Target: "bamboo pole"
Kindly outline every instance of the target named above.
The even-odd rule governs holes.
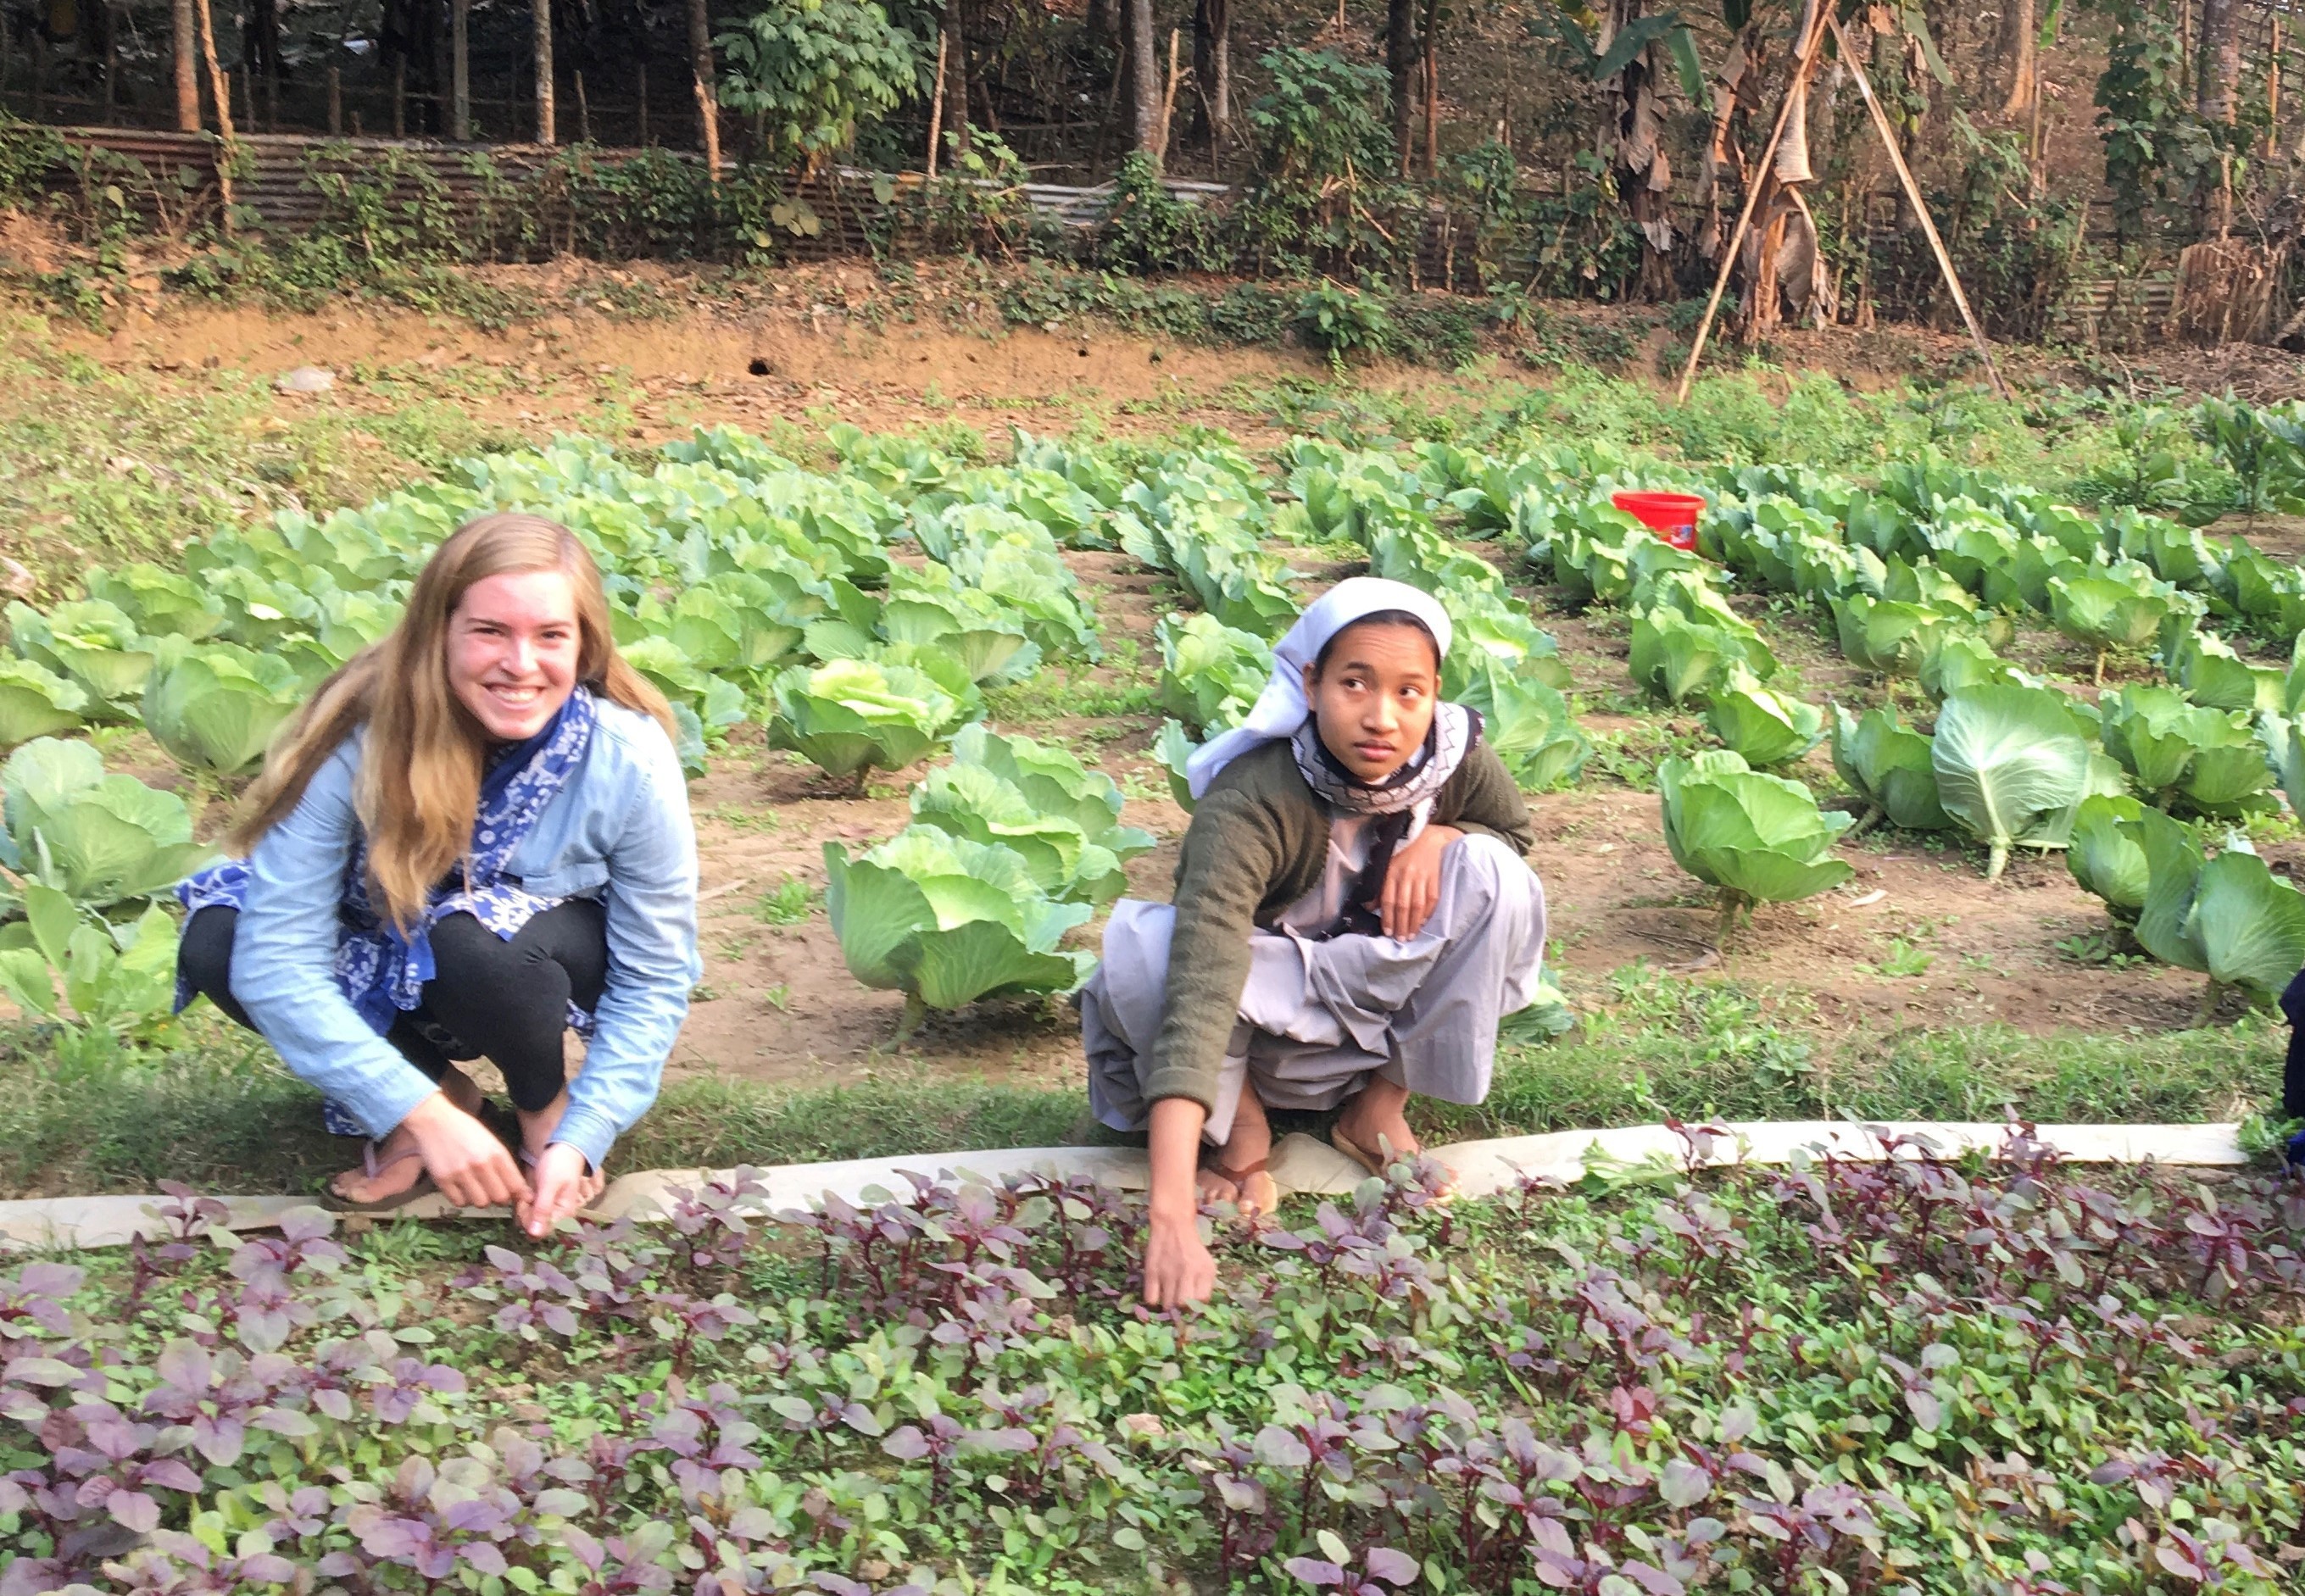
[[[232,168],[236,163],[236,143],[232,115],[229,83],[221,68],[216,48],[210,0],[194,0],[200,44],[212,88],[221,143],[216,166],[224,232],[228,238],[234,234],[235,226]]]
[[[928,133],[928,146],[926,158],[926,176],[932,180],[937,174],[950,34],[940,29],[938,39],[938,51]]]
[[[557,143],[554,53],[550,0],[533,0],[533,40],[537,143],[549,147]]]
[[[1795,72],[1770,135],[1756,162],[1750,168],[1740,213],[1723,250],[1716,277],[1676,393],[1675,403],[1685,403],[1754,210],[1798,97],[1804,95],[1821,51],[1830,0],[1810,0],[1819,14],[1813,16],[1796,64]]]
[[[1827,4],[1824,13],[1846,64],[1940,267],[1945,282],[1983,362],[1993,391],[2004,401],[2012,397],[1993,358],[1990,346],[1975,315],[1916,181],[1897,144],[1892,129],[1861,64],[1855,59],[1839,21]]]
[[[1161,108],[1154,157],[1156,166],[1164,166],[1174,106],[1179,81],[1179,44],[1181,30],[1172,29],[1169,49],[1168,77]]]

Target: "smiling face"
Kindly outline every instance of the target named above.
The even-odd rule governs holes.
[[[502,573],[481,580],[467,589],[447,621],[447,676],[455,697],[489,738],[501,742],[522,742],[541,732],[568,698],[576,682],[583,636],[569,577],[557,568]]]
[[[1391,621],[1350,625],[1332,640],[1323,662],[1306,669],[1306,688],[1321,740],[1332,756],[1359,782],[1374,785],[1394,774],[1422,747],[1430,730],[1438,699],[1438,663],[1433,641],[1419,627]]]

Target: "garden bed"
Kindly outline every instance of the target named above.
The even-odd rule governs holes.
[[[1697,1130],[1683,1157],[1452,1205],[1433,1201],[1428,1166],[1249,1230],[1221,1218],[1219,1300],[1184,1313],[1148,1313],[1134,1296],[1142,1207],[1088,1181],[918,1182],[896,1196],[754,1224],[748,1171],[677,1198],[668,1228],[583,1225],[541,1248],[487,1227],[389,1227],[338,1241],[317,1217],[251,1238],[215,1229],[222,1210],[187,1194],[169,1204],[165,1240],[23,1265],[0,1284],[8,1333],[0,1590],[327,1588],[614,1591],[2098,1591],[2288,1589],[2305,1551],[2297,1482],[2305,1188],[2290,1179],[2150,1168],[2081,1172],[2020,1127],[1993,1162],[1929,1156],[1705,1172]]]

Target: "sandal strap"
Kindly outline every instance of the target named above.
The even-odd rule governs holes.
[[[1213,1163],[1208,1167],[1212,1173],[1238,1186],[1253,1176],[1269,1172],[1270,1156],[1238,1168],[1229,1167],[1220,1163]]]

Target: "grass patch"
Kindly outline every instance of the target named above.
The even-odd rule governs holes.
[[[1587,1006],[1579,1031],[1552,1045],[1502,1048],[1490,1099],[1476,1108],[1417,1101],[1417,1130],[1434,1141],[1649,1123],[1664,1118],[1998,1120],[2006,1109],[2039,1123],[2182,1123],[2242,1118],[2272,1107],[2284,1049],[2278,1029],[2256,1016],[2231,1027],[2158,1034],[2029,1036],[2001,1025],[1843,1033],[1821,1028],[1800,1001],[1719,981],[1685,981],[1638,969],[1620,972],[1606,1004]],[[33,1029],[0,1032],[0,1197],[152,1191],[163,1177],[223,1193],[309,1192],[350,1161],[351,1145],[320,1133],[315,1095],[256,1045],[217,1022],[195,1019],[191,1045],[157,1063],[64,1071]],[[1084,1091],[1023,1087],[939,1074],[925,1067],[839,1086],[793,1088],[711,1079],[676,1080],[615,1152],[617,1169],[779,1164],[1114,1140],[1088,1119]]]

